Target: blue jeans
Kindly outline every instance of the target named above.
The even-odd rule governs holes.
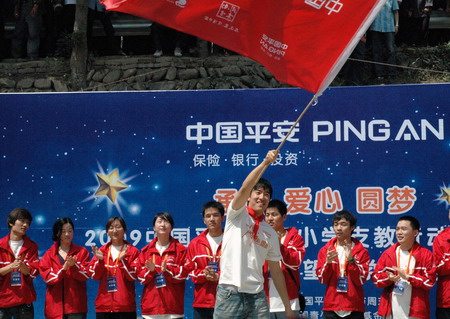
[[[397,64],[396,63],[395,34],[395,32],[383,32],[371,31],[372,42],[373,58],[375,62],[383,63],[387,63],[393,65]],[[376,77],[393,76],[397,73],[395,67],[386,66],[378,64],[374,64],[374,69]],[[384,46],[386,49],[386,58],[384,58],[383,50]]]
[[[17,306],[6,308],[0,308],[0,319],[9,319],[14,317],[16,319],[33,319],[34,317],[34,309],[33,304],[23,304]]]
[[[270,319],[287,319],[287,317],[285,313],[286,312],[270,312]],[[300,312],[298,311],[292,311],[299,316],[300,314]]]
[[[27,54],[29,58],[37,58],[39,54],[40,38],[41,20],[41,16],[40,12],[36,17],[31,17],[32,3],[33,2],[29,1],[21,8],[20,14],[20,18],[15,22],[15,28],[12,40],[12,57],[17,58],[23,57],[22,56],[23,41],[28,37],[27,44]]]
[[[269,309],[264,291],[255,294],[243,293],[238,292],[237,287],[225,285],[219,285],[217,289],[215,310],[214,313],[214,319],[239,319],[244,318],[265,319],[269,319],[270,317]]]
[[[213,318],[214,308],[207,308],[195,307],[193,308],[194,314],[194,319],[211,319]]]

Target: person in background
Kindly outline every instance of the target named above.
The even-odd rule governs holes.
[[[148,319],[184,318],[184,303],[185,283],[186,277],[183,270],[186,258],[186,248],[176,239],[171,236],[171,232],[174,226],[174,221],[171,215],[166,212],[161,212],[156,214],[153,220],[153,228],[156,236],[149,244],[144,247],[135,264],[138,270],[139,280],[144,286],[141,303],[142,313],[143,318]]]
[[[106,231],[111,240],[110,242],[100,248],[93,246],[92,249],[94,256],[90,263],[89,268],[90,276],[95,280],[99,280],[98,293],[95,301],[96,315],[96,319],[136,319],[136,298],[135,289],[136,271],[132,264],[139,255],[139,250],[123,239],[126,232],[126,222],[120,217],[111,217],[106,224]]]
[[[450,226],[441,231],[433,242],[433,253],[436,266],[436,272],[438,276],[436,299],[436,319],[450,319]],[[449,211],[449,221],[450,219],[450,209]]]
[[[202,212],[204,225],[208,228],[191,241],[188,248],[186,266],[187,270],[190,271],[190,277],[194,284],[194,299],[193,303],[194,319],[212,319],[213,315],[216,298],[216,293],[220,272],[219,268],[222,246],[223,233],[222,224],[224,220],[224,208],[221,203],[214,201],[210,201],[204,204]]]
[[[433,6],[433,0],[403,0],[402,5],[407,14],[407,30],[409,37],[409,44],[415,46],[425,46],[427,43],[428,30],[430,18],[431,11]]]
[[[89,278],[88,269],[90,256],[88,250],[84,247],[73,244],[74,228],[73,221],[69,218],[65,217],[57,220],[53,226],[53,234],[52,239],[55,243],[50,249],[46,251],[40,262],[40,273],[47,285],[46,293],[44,314],[46,319],[85,319],[88,311],[87,302],[86,280]]]
[[[402,216],[398,221],[396,228],[396,236],[398,242],[387,249],[383,252],[376,265],[372,277],[373,281],[378,288],[383,288],[378,310],[378,315],[387,318],[397,319],[398,318],[430,318],[430,312],[429,291],[433,286],[435,282],[435,270],[432,252],[427,249],[416,242],[416,238],[419,234],[420,228],[420,223],[415,217],[409,216]]]
[[[6,53],[4,49],[6,44],[5,43],[5,38],[4,31],[5,25],[4,0],[0,0],[0,61],[4,58]]]
[[[27,58],[31,60],[37,59],[39,55],[40,38],[41,20],[42,20],[41,13],[41,0],[15,0],[14,13],[14,17],[16,20],[14,32],[12,40],[12,47],[11,52],[13,58],[23,58],[23,44],[26,38],[27,40],[27,44],[26,48],[27,54]]]
[[[282,258],[280,262],[280,266],[283,272],[288,294],[290,301],[292,310],[299,314],[300,307],[299,300],[300,280],[299,269],[306,252],[303,238],[295,227],[285,228],[284,223],[287,217],[287,208],[285,203],[276,199],[270,201],[265,213],[265,220],[276,232],[279,238],[280,248]],[[265,287],[266,294],[269,300],[270,314],[272,319],[282,319],[286,318],[284,311],[285,309],[281,299],[276,289],[270,274],[267,261],[264,265]]]
[[[350,212],[343,210],[335,213],[332,220],[333,229],[336,237],[333,238],[323,247],[319,251],[316,271],[319,281],[327,286],[324,299],[323,316],[326,319],[338,319],[342,318],[355,319],[364,319],[364,314],[365,310],[363,285],[366,281],[369,274],[369,265],[370,259],[368,251],[364,248],[362,243],[351,236],[356,226],[357,219]]]
[[[380,81],[384,81],[385,77],[394,77],[396,73],[395,67],[389,66],[385,66],[381,63],[386,63],[392,65],[396,65],[396,58],[395,35],[397,34],[399,26],[399,14],[398,12],[399,8],[397,0],[387,0],[385,4],[376,17],[369,29],[373,55],[373,59],[375,63],[374,66],[375,77]],[[387,59],[384,59],[384,49],[386,47]]]
[[[94,20],[97,19],[101,21],[106,36],[108,47],[108,53],[115,55],[127,56],[119,47],[115,41],[114,35],[115,33],[110,17],[110,12],[106,10],[105,5],[101,4],[99,0],[88,0],[88,15],[87,32],[88,50],[92,52],[94,49],[93,35],[92,37]]]
[[[155,57],[161,57],[166,46],[169,47],[174,47],[174,56],[179,57],[183,56],[183,49],[187,44],[190,36],[184,33],[167,27],[161,24],[153,23],[151,27],[151,38],[155,51],[153,55]]]
[[[7,223],[9,234],[0,240],[0,280],[0,318],[30,319],[34,319],[34,310],[33,303],[36,299],[36,292],[34,288],[33,281],[39,273],[39,268],[38,247],[36,243],[29,239],[26,233],[30,226],[32,221],[32,216],[28,210],[21,208],[16,208],[8,214]]]

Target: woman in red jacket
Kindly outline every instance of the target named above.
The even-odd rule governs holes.
[[[174,225],[173,217],[168,212],[161,212],[156,215],[153,220],[153,225],[156,238],[143,248],[138,260],[134,263],[138,266],[139,281],[145,285],[141,301],[142,313],[144,319],[162,318],[183,318],[184,314],[184,298],[186,274],[183,268],[186,256],[186,248],[177,240],[170,235]]]
[[[45,308],[44,314],[47,319],[85,319],[87,311],[86,281],[89,277],[87,272],[87,268],[89,263],[89,253],[87,249],[72,243],[74,232],[74,226],[71,218],[59,218],[53,226],[53,238],[54,244],[44,255],[40,262],[40,273],[47,285],[46,293]]]
[[[110,242],[100,248],[92,246],[94,256],[90,263],[89,270],[92,278],[100,281],[97,296],[95,301],[96,315],[96,319],[136,319],[136,314],[135,287],[136,273],[135,269],[131,266],[133,262],[139,255],[139,250],[123,239],[127,228],[125,222],[121,217],[111,217],[106,224],[106,231],[111,240]]]

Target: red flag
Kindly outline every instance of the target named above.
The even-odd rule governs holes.
[[[108,10],[120,11],[151,20],[186,33],[194,35],[249,57],[264,65],[279,81],[300,87],[315,94],[320,95],[332,81],[386,0],[213,0],[103,0]]]

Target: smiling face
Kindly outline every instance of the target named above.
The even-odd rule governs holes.
[[[108,228],[107,233],[108,235],[111,239],[114,245],[122,244],[124,238],[125,230],[123,226],[120,222],[120,221],[116,219],[112,222]]]
[[[253,209],[253,210],[256,214],[258,216],[262,215],[265,211],[266,210],[270,200],[271,195],[269,190],[262,187],[260,187],[256,189],[253,189],[248,199],[248,203],[249,207]]]
[[[351,235],[355,227],[356,226],[351,226],[350,222],[346,219],[345,218],[341,218],[341,219],[334,221],[333,226],[334,231],[336,236],[339,241],[339,242],[343,242],[345,240],[349,241],[351,237]]]
[[[400,220],[397,225],[396,230],[396,235],[398,243],[403,247],[409,249],[414,243],[419,231],[413,228],[410,221],[406,220]]]
[[[26,233],[26,232],[30,226],[30,221],[27,219],[17,219],[14,224],[10,224],[11,228],[11,233],[12,233],[20,238],[22,238]]]
[[[154,231],[158,237],[161,236],[170,236],[172,229],[171,223],[165,219],[159,217],[155,220],[154,227]]]
[[[60,240],[61,244],[68,245],[70,245],[73,239],[73,238],[74,233],[72,225],[69,223],[67,223],[63,225],[60,236]]]
[[[277,232],[283,231],[284,229],[284,220],[285,222],[287,216],[280,213],[277,207],[268,207],[266,210],[265,215],[265,219],[267,223],[268,224]]]

